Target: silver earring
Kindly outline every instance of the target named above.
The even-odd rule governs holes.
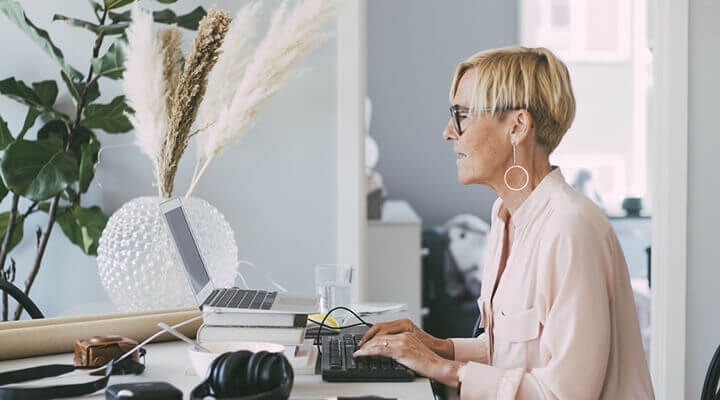
[[[513,144],[513,165],[508,168],[505,172],[504,177],[504,182],[507,188],[513,191],[520,191],[527,187],[529,183],[529,174],[527,170],[523,167],[517,164],[516,157],[516,146],[517,145]],[[519,187],[514,187],[509,184],[508,179],[508,174],[514,169],[518,169],[524,173],[525,177],[525,181],[523,185]]]

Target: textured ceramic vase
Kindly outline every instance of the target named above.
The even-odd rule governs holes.
[[[167,228],[160,214],[158,206],[163,199],[156,197],[139,197],[127,202],[111,216],[100,238],[97,258],[100,280],[112,302],[122,311],[134,311],[196,306],[189,283],[178,257]],[[237,247],[231,227],[222,214],[206,201],[198,198],[187,198],[182,201],[192,229],[215,285],[227,287],[234,284],[237,271]]]

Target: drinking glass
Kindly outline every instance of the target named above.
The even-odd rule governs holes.
[[[324,314],[335,307],[340,306],[349,306],[351,302],[351,285],[353,277],[353,266],[349,264],[318,264],[315,268],[315,284],[317,292],[320,297],[320,311]],[[337,313],[339,315],[346,313]],[[336,316],[334,311],[333,316]]]

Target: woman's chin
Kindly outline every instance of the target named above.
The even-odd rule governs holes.
[[[460,184],[464,185],[468,185],[474,183],[474,182],[472,178],[459,172],[458,175],[458,180]]]

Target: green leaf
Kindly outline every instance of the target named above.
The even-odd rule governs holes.
[[[203,7],[199,6],[189,13],[179,16],[173,11],[169,9],[161,10],[153,12],[153,18],[155,22],[166,24],[175,24],[186,29],[192,30],[196,30],[200,20],[207,14]],[[109,15],[112,21],[116,23],[123,22],[127,22],[131,21],[130,10],[122,13],[110,13]]]
[[[112,23],[126,22],[130,22],[131,20],[131,12],[132,11],[128,10],[126,11],[121,13],[111,12],[108,13],[109,18],[114,22]]]
[[[125,113],[129,108],[125,102],[125,96],[117,96],[108,104],[92,104],[87,106],[85,110],[85,119],[80,123],[87,128],[96,128],[101,129],[109,133],[121,133],[130,131],[133,127]]]
[[[104,56],[100,58],[92,58],[91,63],[95,74],[99,76],[105,76],[111,79],[121,79],[124,69],[125,56],[123,43],[120,38],[111,44]]]
[[[33,83],[33,88],[39,99],[45,106],[51,109],[56,100],[58,92],[57,84],[53,81],[44,81]],[[34,125],[36,120],[42,113],[41,109],[30,107],[27,114],[21,131],[18,136],[19,139],[24,138],[26,132]]]
[[[135,0],[104,0],[105,8],[105,9],[109,10],[112,9],[116,9],[132,3]]]
[[[70,127],[61,121],[57,120],[53,120],[48,122],[38,130],[37,136],[39,140],[43,140],[52,139],[61,140],[63,144],[63,148],[67,147],[68,140],[71,140],[71,144],[70,148],[75,155],[76,161],[80,164],[82,160],[82,146],[91,142],[97,140],[93,132],[83,126],[79,126],[72,130],[70,135],[68,134]]]
[[[96,13],[103,11],[103,9],[102,5],[93,0],[88,0],[91,6]]]
[[[176,2],[178,0],[156,0],[160,3],[167,4],[172,4]]]
[[[61,194],[61,198],[65,200],[70,203],[77,202],[77,197],[78,193],[74,190],[72,186],[68,186]]]
[[[72,26],[83,28],[97,35],[103,34],[104,35],[111,35],[122,34],[129,25],[129,23],[124,23],[101,25],[84,20],[59,14],[55,14],[53,17],[53,21],[62,21]]]
[[[83,28],[97,34],[99,29],[102,26],[88,21],[72,17],[65,16],[60,14],[54,14],[52,20],[53,21],[62,21],[72,26]]]
[[[34,125],[36,120],[41,114],[41,112],[34,108],[30,107],[28,111],[20,133],[18,135],[18,139],[22,139],[27,131]]]
[[[88,190],[90,183],[94,177],[96,164],[98,159],[98,153],[100,148],[100,144],[96,139],[91,139],[89,143],[81,145],[81,159],[79,171],[79,189],[81,193],[85,193]]]
[[[88,104],[100,97],[99,85],[98,84],[96,80],[95,79],[88,87],[85,94],[85,104]]]
[[[74,82],[69,82],[63,74],[63,79],[77,106],[77,104],[82,96],[86,83],[78,81]],[[96,79],[92,81],[92,82],[85,92],[85,99],[84,103],[88,104],[100,97],[99,86]]]
[[[190,30],[198,30],[199,21],[203,19],[207,13],[202,7],[197,7],[191,12],[187,14],[178,17],[176,23],[180,26]]]
[[[34,91],[42,103],[43,104],[51,107],[55,102],[57,98],[58,92],[58,88],[56,82],[53,80],[47,80],[45,81],[36,82],[32,84]]]
[[[21,240],[24,234],[24,230],[22,214],[18,213],[15,219],[15,225],[9,246],[8,251],[15,247]],[[10,212],[0,213],[0,242],[1,244],[4,240],[10,220]]]
[[[16,81],[13,76],[4,80],[0,81],[0,93],[1,93],[21,103],[29,106],[43,113],[46,113],[53,118],[69,122],[71,118],[66,115],[59,112],[52,108],[58,91],[55,81],[45,81],[32,84],[33,88],[26,86],[23,81]]]
[[[111,35],[115,35],[124,34],[126,29],[129,25],[129,22],[122,22],[118,23],[103,25],[98,28],[98,33],[108,36]]]
[[[88,208],[84,208],[79,206],[75,206],[66,211],[65,213],[58,213],[57,221],[62,230],[71,242],[79,246],[83,252],[89,255],[97,255],[97,250],[99,239],[103,230],[107,223],[108,218],[99,207],[95,206]]]
[[[78,164],[73,153],[64,151],[62,141],[55,139],[36,141],[19,140],[12,143],[4,150],[0,164],[0,172],[7,187],[12,191],[33,201],[41,201],[54,196],[62,191],[78,179]]]
[[[15,140],[14,139],[8,128],[6,123],[0,115],[0,150],[2,150]],[[4,199],[8,193],[8,190],[4,183],[0,179],[0,202]]]
[[[14,139],[11,133],[8,128],[7,124],[0,115],[0,150],[4,149],[7,146],[14,141]]]
[[[199,6],[189,13],[184,15],[177,16],[173,11],[168,9],[160,11],[154,12],[153,15],[154,20],[159,23],[171,24],[175,23],[179,26],[191,30],[197,30],[199,22],[206,14],[206,12],[203,7]]]
[[[82,74],[66,62],[60,49],[54,45],[46,31],[35,26],[26,16],[22,7],[17,1],[11,0],[0,0],[0,10],[7,15],[10,20],[23,31],[44,51],[61,67],[63,74],[68,76],[71,79],[81,80],[83,78]]]

